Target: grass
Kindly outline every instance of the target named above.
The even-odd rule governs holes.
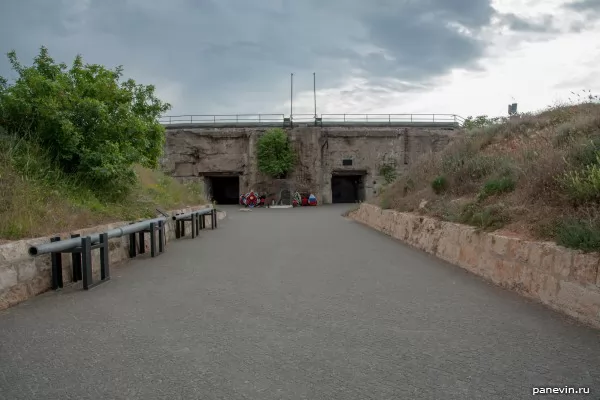
[[[171,209],[207,203],[199,185],[185,184],[180,183],[158,171],[137,167],[138,182],[127,197],[118,201],[111,201],[109,196],[98,195],[72,177],[54,167],[42,149],[26,142],[20,141],[0,132],[0,239],[11,240],[49,235],[53,233],[68,231],[116,221],[155,217],[157,208]]]
[[[600,251],[600,104],[596,101],[572,105],[556,106],[535,114],[524,115],[482,128],[467,130],[440,152],[425,155],[387,187],[375,201],[387,208],[408,212],[418,212],[451,221],[467,224],[491,231],[501,229],[532,239],[553,240],[562,245],[587,251]],[[419,210],[419,205],[423,200],[427,200],[428,207]]]

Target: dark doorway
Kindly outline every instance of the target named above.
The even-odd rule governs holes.
[[[331,182],[332,192],[332,203],[336,204],[343,203],[355,203],[363,200],[364,189],[363,176],[359,175],[334,175]]]
[[[212,201],[216,201],[217,204],[225,205],[238,204],[239,202],[239,176],[214,176],[212,177],[206,177],[207,189],[208,195]]]

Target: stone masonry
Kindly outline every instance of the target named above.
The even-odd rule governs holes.
[[[358,210],[351,213],[350,217],[375,229],[461,267],[494,283],[539,301],[551,308],[575,318],[587,324],[600,328],[600,255],[596,253],[584,253],[567,249],[548,242],[537,242],[491,233],[479,232],[468,226],[436,220],[432,218],[389,210],[383,210],[371,204],[362,203]]]
[[[379,172],[382,165],[391,165],[399,173],[421,155],[431,151],[440,151],[458,132],[451,129],[415,127],[319,127],[309,126],[285,129],[298,155],[298,162],[295,169],[288,177],[288,182],[295,190],[315,193],[320,203],[330,203],[332,199],[331,186],[332,174],[354,174],[363,176],[364,200],[377,194],[384,181]],[[219,174],[239,176],[240,194],[251,190],[270,193],[277,190],[275,182],[258,171],[256,156],[256,141],[268,128],[264,127],[244,128],[214,128],[196,127],[167,128],[166,150],[161,165],[173,176],[184,181],[196,181],[204,183],[204,177]],[[343,160],[351,160],[351,165],[344,165]]]

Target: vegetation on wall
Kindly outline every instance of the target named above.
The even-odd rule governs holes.
[[[12,83],[0,76],[0,238],[12,239],[45,234],[117,220],[154,216],[156,206],[171,208],[205,202],[197,186],[180,184],[156,170],[165,140],[164,128],[158,123],[158,117],[171,107],[154,96],[154,87],[138,84],[133,79],[122,80],[123,71],[120,66],[112,70],[98,64],[84,64],[82,56],[77,56],[70,66],[54,61],[43,46],[30,67],[22,65],[14,51],[7,55],[16,77]]]
[[[274,128],[269,130],[258,139],[257,146],[257,155],[259,171],[273,178],[284,178],[293,168],[296,161],[296,155],[287,135],[283,129],[279,128]]]
[[[396,172],[396,168],[391,164],[383,164],[379,169],[379,174],[384,180],[385,184],[389,184],[393,182],[396,178],[397,177]]]

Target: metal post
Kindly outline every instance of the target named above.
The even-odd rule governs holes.
[[[179,239],[181,235],[180,234],[180,222],[181,221],[177,220],[175,222],[175,238],[178,239]]]
[[[192,213],[190,216],[192,238],[195,238],[197,233],[196,224],[196,215]]]
[[[138,253],[140,254],[144,254],[145,252],[145,235],[143,231],[141,231],[138,233],[139,239],[139,249]]]
[[[155,257],[156,255],[156,225],[153,221],[153,223],[150,223],[150,241],[151,257]]]
[[[101,276],[101,280],[105,280],[110,278],[109,257],[109,251],[108,234],[104,233],[100,235],[100,260]]]
[[[56,290],[63,287],[62,282],[62,254],[53,252],[51,255],[52,284],[52,290]],[[61,240],[59,236],[51,238],[51,242],[56,242]]]
[[[164,252],[165,240],[165,225],[166,221],[160,221],[158,222],[159,232],[159,253],[160,253]]]
[[[317,117],[317,113],[316,94],[316,74],[317,73],[313,72],[313,84],[314,102],[314,114],[315,120]]]
[[[72,282],[77,282],[81,280],[82,280],[82,264],[81,253],[72,252],[71,256],[72,262]],[[72,233],[71,238],[76,238],[81,236],[78,234],[73,234]]]
[[[200,232],[200,225],[201,215],[198,213],[195,214],[196,224],[196,236],[198,236]]]
[[[180,231],[180,237],[184,237],[185,235],[185,221],[183,220],[181,220]]]
[[[130,234],[129,235],[129,257],[132,258],[136,257],[137,253],[137,248],[136,250],[137,244],[136,237],[136,233],[132,233]]]
[[[82,239],[81,248],[82,263],[83,281],[83,289],[88,290],[92,283],[92,270],[91,247],[91,237],[88,236]]]

